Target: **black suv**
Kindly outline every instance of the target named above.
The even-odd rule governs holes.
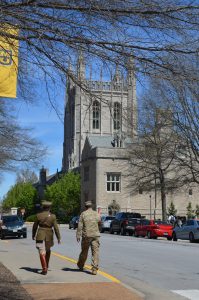
[[[133,235],[135,230],[135,226],[140,223],[141,218],[141,214],[140,213],[128,212],[120,212],[116,214],[115,218],[111,223],[109,232],[112,234],[115,232],[118,234],[126,235],[127,232],[129,235]]]

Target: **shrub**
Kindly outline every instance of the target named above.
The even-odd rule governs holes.
[[[35,222],[36,220],[36,215],[31,215],[27,217],[26,220],[28,222]]]

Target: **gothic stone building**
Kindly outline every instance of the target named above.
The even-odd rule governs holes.
[[[147,217],[151,217],[155,216],[161,218],[162,213],[161,208],[160,197],[156,191],[146,194],[141,194],[133,195],[129,186],[127,174],[128,160],[126,149],[130,138],[136,137],[137,115],[136,89],[133,60],[129,60],[129,69],[126,79],[122,78],[118,69],[116,68],[114,77],[109,81],[103,81],[101,76],[100,80],[86,79],[84,57],[80,55],[77,68],[78,80],[82,83],[82,87],[78,86],[70,79],[68,79],[67,88],[67,94],[65,108],[63,154],[62,171],[67,172],[71,170],[79,169],[81,176],[81,206],[83,210],[85,200],[93,200],[95,208],[103,213],[107,213],[111,204],[114,203],[123,211],[136,211]],[[188,202],[191,201],[194,207],[197,201],[193,187],[187,187],[176,194],[167,195],[167,207],[172,200],[180,215],[185,215]],[[131,127],[126,125],[131,123]],[[85,90],[89,89],[90,93]]]

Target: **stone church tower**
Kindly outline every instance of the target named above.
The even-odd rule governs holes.
[[[101,72],[99,80],[86,79],[86,68],[83,55],[79,55],[77,66],[77,78],[81,85],[74,84],[76,83],[68,78],[65,107],[64,126],[64,132],[63,155],[62,168],[63,172],[67,172],[68,170],[80,167],[82,151],[85,142],[86,136],[112,136],[114,141],[115,136],[119,137],[121,140],[128,136],[133,136],[136,134],[137,120],[136,86],[135,80],[133,59],[130,59],[128,63],[128,73],[126,78],[122,77],[117,66],[113,78],[109,81],[103,81]]]

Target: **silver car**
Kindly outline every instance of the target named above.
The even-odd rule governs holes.
[[[112,221],[115,217],[113,216],[103,216],[101,217],[101,221],[100,232],[104,233],[102,232],[106,231],[109,231],[110,227],[110,225]]]
[[[199,240],[199,220],[195,219],[189,219],[191,220],[187,220],[182,226],[176,226],[173,230],[173,232],[172,237],[173,241],[177,241],[179,239],[185,240],[189,240],[192,243],[197,240]]]

